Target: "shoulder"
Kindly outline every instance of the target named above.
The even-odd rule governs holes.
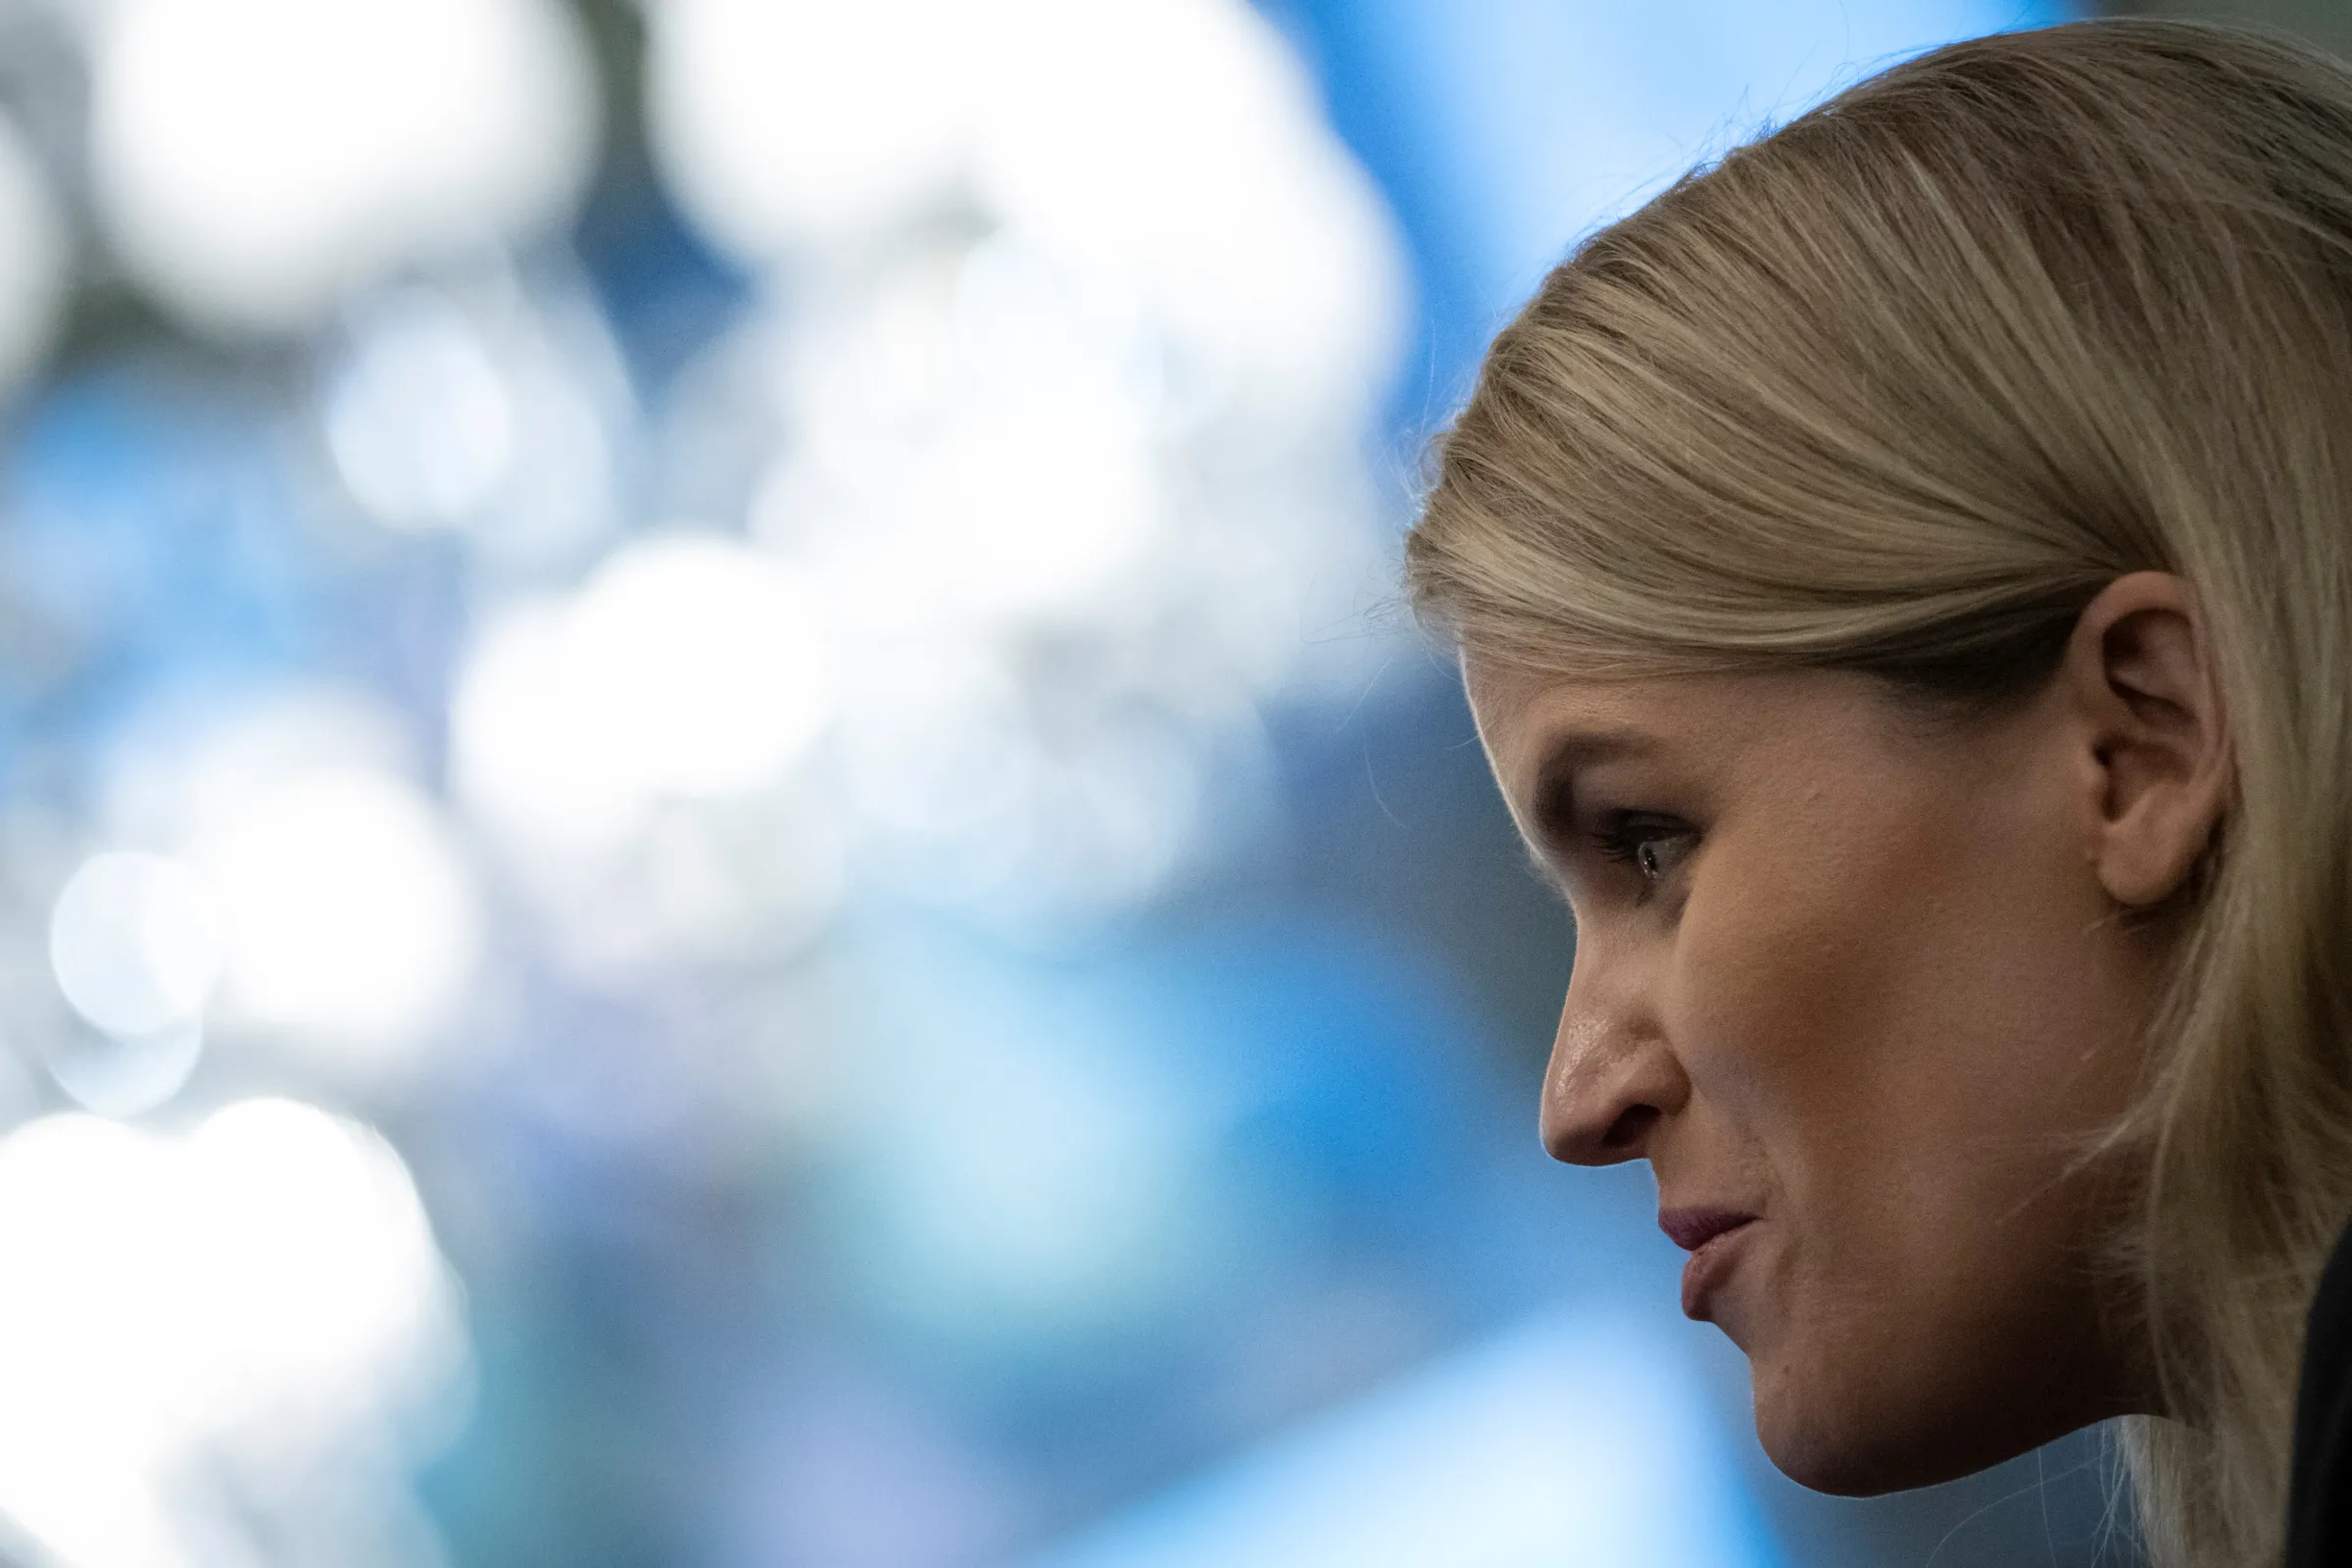
[[[2352,1562],[2352,1229],[2346,1229],[2325,1268],[2309,1313],[2297,1401],[2289,1509],[2287,1568]]]

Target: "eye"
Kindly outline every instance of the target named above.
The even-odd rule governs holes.
[[[1642,839],[1637,845],[1634,852],[1634,861],[1645,879],[1655,882],[1663,875],[1664,864],[1660,842],[1655,839]]]
[[[1633,811],[1609,812],[1592,831],[1592,838],[1603,858],[1631,865],[1641,880],[1644,896],[1663,883],[1687,855],[1695,842],[1695,832],[1681,821],[1651,813]]]

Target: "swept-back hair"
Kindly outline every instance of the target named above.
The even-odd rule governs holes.
[[[1439,445],[1433,489],[1407,546],[1407,581],[1417,608],[1482,659],[1587,675],[1817,665],[1873,672],[1927,703],[1983,706],[2033,689],[2052,672],[2080,611],[2110,580],[2139,568],[2178,572],[2194,587],[2211,636],[2237,771],[2228,814],[2192,895],[2142,1094],[2108,1147],[2130,1151],[2145,1184],[2113,1256],[2132,1273],[2168,1417],[2130,1417],[2120,1431],[2149,1546],[2157,1562],[2257,1568],[2278,1557],[2301,1326],[2319,1267],[2352,1210],[2352,71],[2269,35],[2192,24],[2112,21],[1999,35],[1954,45],[1886,71],[1693,175],[1583,243],[1492,347],[1473,397]]]

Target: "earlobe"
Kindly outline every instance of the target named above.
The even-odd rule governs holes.
[[[2212,838],[2214,823],[2208,820],[2190,821],[2169,812],[2170,820],[2138,822],[2139,832],[2120,836],[2100,861],[2100,881],[2117,903],[2131,908],[2149,908],[2163,904],[2187,889]]]
[[[2149,907],[2173,898],[2189,884],[2229,806],[2233,767],[2226,711],[2204,623],[2189,584],[2172,573],[2136,572],[2111,582],[2083,611],[2065,656],[2064,676],[2082,719],[2091,760],[2092,865],[2109,896],[2127,907]]]

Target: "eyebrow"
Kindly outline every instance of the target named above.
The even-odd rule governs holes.
[[[1544,839],[1557,847],[1569,843],[1574,812],[1573,782],[1578,770],[1620,758],[1654,753],[1659,745],[1653,736],[1627,729],[1566,730],[1545,740],[1543,760],[1538,768],[1531,797],[1531,821]]]

